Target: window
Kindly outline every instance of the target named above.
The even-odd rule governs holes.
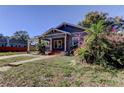
[[[72,46],[74,47],[78,47],[79,39],[79,37],[72,37]]]
[[[72,39],[72,46],[81,47],[79,46],[83,45],[84,40],[84,36],[86,36],[88,34],[84,32],[75,32],[71,35],[73,36]]]

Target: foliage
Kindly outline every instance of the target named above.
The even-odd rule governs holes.
[[[70,47],[70,49],[64,54],[67,56],[74,56],[74,52],[76,48],[77,47],[74,46]]]
[[[110,63],[107,63],[116,67],[123,67],[124,65],[124,39],[123,35],[114,33],[112,33],[108,35],[107,34],[105,38],[109,41],[109,47],[108,45],[109,49],[108,52],[106,54],[107,61]]]
[[[46,42],[42,41],[41,43],[37,44],[37,47],[40,54],[45,54],[45,50]]]
[[[108,16],[108,13],[105,13],[96,11],[92,11],[88,13],[87,13],[84,20],[81,21],[77,24],[83,27],[89,27],[87,28],[91,27],[92,24],[95,24],[101,20],[102,20],[106,21],[104,22],[105,30],[106,32],[110,32],[114,29],[113,28],[117,30],[115,31],[122,31],[124,29],[124,25],[123,20],[121,17],[117,16],[115,18]]]
[[[4,37],[3,34],[0,33],[0,38]]]
[[[115,27],[116,31],[122,31],[124,28],[123,19],[121,17],[117,16],[114,18],[111,17],[107,18],[106,23],[106,29],[107,31],[111,31],[113,27],[114,29]]]
[[[49,58],[47,59],[34,61],[30,63],[26,63],[21,65],[17,67],[14,67],[7,71],[0,74],[2,78],[1,80],[0,78],[0,86],[7,87],[35,87],[33,86],[40,87],[60,87],[58,86],[65,87],[67,86],[72,87],[108,87],[106,86],[113,87],[120,87],[124,86],[123,78],[124,76],[124,70],[110,70],[113,71],[112,73],[107,70],[104,68],[97,65],[92,65],[86,64],[80,65],[82,64],[70,65],[72,62],[70,61],[75,59],[75,57],[63,56],[57,56],[59,57]],[[113,75],[113,74],[114,73],[117,75]]]
[[[104,21],[100,20],[98,23],[94,24],[91,25],[90,29],[87,29],[86,32],[88,33],[87,37],[85,41],[86,43],[84,47],[80,49],[79,50],[78,54],[79,54],[83,62],[84,61],[88,63],[102,65],[102,66],[111,68],[116,67],[120,67],[124,66],[124,37],[121,35],[114,33],[115,34],[111,33],[108,33],[104,31]]]
[[[100,20],[104,20],[104,22],[107,18],[107,15],[109,14],[105,13],[104,13],[96,11],[95,12],[91,11],[93,12],[88,12],[90,13],[86,14],[85,18],[86,19],[80,22],[79,23],[80,26],[90,27],[92,24],[96,23]]]
[[[13,38],[18,40],[22,40],[22,41],[27,43],[27,42],[29,38],[28,32],[26,31],[16,31],[12,37]]]
[[[27,52],[0,52],[0,56],[5,56],[14,55],[21,54],[25,54]]]

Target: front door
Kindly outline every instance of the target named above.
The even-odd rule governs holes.
[[[64,48],[64,41],[65,40],[61,39],[56,40],[58,39],[54,40],[53,41],[53,50],[63,50]]]

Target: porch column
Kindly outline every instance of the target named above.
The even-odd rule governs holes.
[[[67,39],[67,34],[65,34],[64,43],[64,51],[66,51],[67,45],[67,41],[66,43]]]
[[[52,51],[52,38],[50,38],[50,51]]]

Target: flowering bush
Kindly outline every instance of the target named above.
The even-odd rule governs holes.
[[[80,57],[82,61],[82,62],[86,62],[92,64],[96,64],[101,65],[105,67],[119,68],[124,66],[124,36],[120,34],[110,32],[108,33],[104,31],[100,31],[103,29],[103,26],[101,22],[92,26],[93,29],[88,31],[89,33],[89,34],[86,39],[85,44],[85,46],[84,46],[78,50],[78,54]]]

